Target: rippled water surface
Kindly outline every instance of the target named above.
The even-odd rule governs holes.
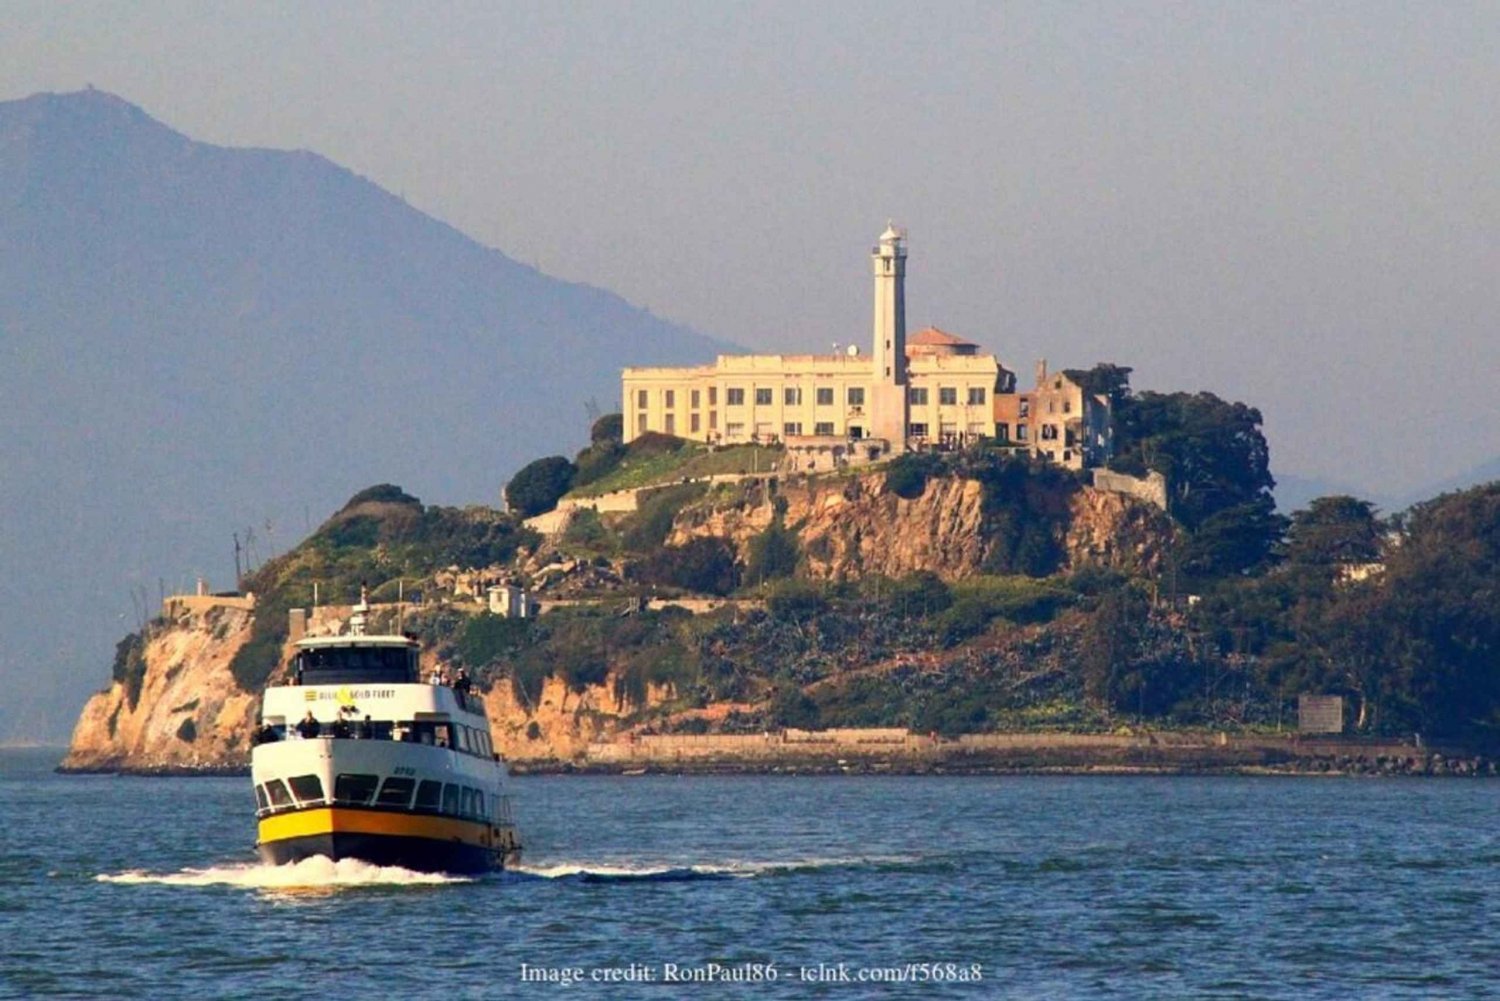
[[[858,976],[931,976],[971,978],[922,986],[923,997],[1479,998],[1500,992],[1500,781],[1171,778],[630,777],[518,779],[516,793],[528,851],[521,871],[472,881],[318,860],[278,869],[255,864],[249,780],[62,777],[49,773],[55,754],[0,751],[0,995],[24,997],[498,997],[564,993],[523,977],[583,976],[569,996],[912,997],[914,988],[859,981]],[[762,977],[726,991],[693,984],[662,990],[669,963],[678,975]],[[592,985],[588,977],[649,975],[656,981]],[[817,968],[847,980],[808,980]]]

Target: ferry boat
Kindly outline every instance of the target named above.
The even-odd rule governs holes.
[[[522,846],[512,817],[507,770],[493,748],[482,701],[446,683],[424,683],[419,674],[417,641],[404,635],[366,635],[369,605],[362,594],[345,635],[307,638],[297,641],[292,684],[270,686],[264,691],[261,723],[250,758],[258,823],[257,852],[266,863],[281,864],[321,855],[336,861],[348,858],[428,872],[475,874],[517,863]]]

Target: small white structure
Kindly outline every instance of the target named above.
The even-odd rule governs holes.
[[[489,612],[508,618],[534,618],[539,611],[536,599],[518,585],[510,582],[490,586],[486,589]]]

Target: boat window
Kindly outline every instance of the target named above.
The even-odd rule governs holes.
[[[320,777],[312,774],[293,777],[288,780],[293,793],[298,801],[303,804],[320,803],[324,800],[324,791]]]
[[[463,816],[472,816],[474,812],[474,790],[468,787],[461,787],[461,797],[460,814]]]
[[[475,790],[474,794],[473,815],[479,818],[484,819],[487,815],[485,808],[485,797],[482,791]]]
[[[257,785],[254,790],[258,808],[262,812],[270,810],[269,802],[263,786]]]
[[[390,806],[405,808],[410,802],[415,781],[411,778],[394,777],[385,779],[376,801],[377,805]]]
[[[288,808],[294,805],[292,797],[285,785],[280,779],[274,779],[266,783],[266,791],[274,809]]]
[[[430,780],[423,780],[418,788],[416,797],[415,808],[419,810],[439,810],[442,794],[442,783]]]
[[[491,736],[487,731],[481,731],[481,735],[483,747],[484,756],[489,757],[493,757],[494,751]]]
[[[450,748],[454,746],[451,723],[439,723],[434,725],[435,744],[439,747]]]
[[[307,649],[298,654],[295,669],[303,684],[406,683],[415,681],[412,650],[405,646],[356,646]]]
[[[375,793],[378,782],[378,776],[369,774],[357,774],[341,773],[336,777],[334,795],[336,803],[358,805],[368,804]]]
[[[453,815],[460,815],[461,797],[460,787],[453,784],[444,785],[442,813]]]

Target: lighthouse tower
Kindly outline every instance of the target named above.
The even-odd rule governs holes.
[[[873,371],[871,429],[873,437],[886,439],[897,453],[905,450],[907,422],[907,373],[904,286],[907,253],[904,245],[905,235],[889,223],[872,252],[874,274]]]

